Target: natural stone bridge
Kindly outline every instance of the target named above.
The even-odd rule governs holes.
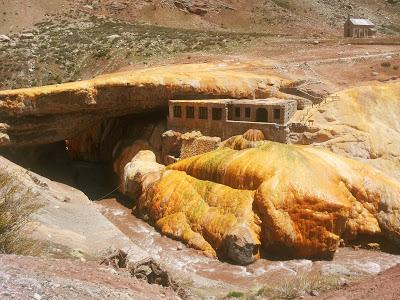
[[[267,74],[263,65],[247,63],[235,64],[201,64],[168,66],[101,76],[91,80],[48,86],[5,91],[0,91],[0,146],[39,144],[55,142],[71,137],[106,118],[150,112],[167,108],[167,100],[179,98],[215,98],[219,97],[234,98],[263,98],[271,96],[282,98],[295,97],[280,92],[280,89],[290,86],[291,82],[278,77]]]

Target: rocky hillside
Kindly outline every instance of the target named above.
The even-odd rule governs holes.
[[[173,61],[185,62],[204,61],[213,56],[242,56],[245,48],[247,56],[250,52],[256,57],[270,57],[275,52],[286,53],[297,44],[295,55],[317,40],[328,39],[335,45],[348,43],[336,38],[342,36],[342,25],[348,13],[369,17],[378,25],[379,35],[385,39],[383,43],[400,43],[389,36],[400,32],[400,3],[393,1],[322,1],[310,0],[298,2],[282,0],[256,1],[173,1],[169,0],[157,1],[123,1],[111,0],[91,1],[81,0],[69,1],[59,0],[50,2],[41,0],[15,1],[0,0],[0,89],[10,89],[68,82],[91,78],[97,75],[117,71],[123,68],[141,68]],[[338,48],[330,53],[341,52]],[[367,48],[364,53],[374,51]]]
[[[48,16],[55,21],[60,15],[85,15],[105,16],[132,22],[144,22],[150,24],[172,27],[200,28],[209,29],[271,32],[294,35],[311,34],[340,34],[343,22],[348,13],[359,16],[364,16],[372,19],[382,31],[389,33],[398,32],[400,28],[400,5],[399,1],[393,0],[380,1],[374,0],[343,0],[339,1],[319,0],[294,1],[284,0],[221,0],[217,1],[203,0],[136,0],[132,1],[122,0],[77,0],[71,1],[61,0],[53,1],[35,0],[23,1],[19,0],[14,1],[0,0],[0,10],[2,21],[0,27],[0,33],[7,33],[11,30],[20,30],[31,27],[35,23],[43,21]]]
[[[144,68],[152,61],[170,59],[179,55],[190,61],[192,53],[204,52],[211,54],[228,53],[263,36],[259,34],[244,34],[225,32],[207,32],[203,30],[175,29],[157,26],[132,24],[122,21],[85,16],[78,21],[65,17],[58,20],[50,20],[39,23],[31,30],[21,34],[9,34],[0,41],[0,89],[36,86],[66,82],[89,78],[105,73],[118,70],[118,68],[134,65]]]

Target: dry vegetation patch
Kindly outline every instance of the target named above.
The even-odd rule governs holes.
[[[257,299],[261,297],[266,297],[271,300],[276,299],[295,299],[302,296],[308,295],[317,296],[321,293],[333,290],[340,288],[343,283],[343,279],[338,276],[332,275],[327,276],[319,275],[303,275],[301,276],[297,276],[293,278],[287,279],[280,284],[276,285],[266,286],[260,289],[254,296],[250,297],[250,299]]]
[[[72,20],[65,18],[58,21],[49,21],[38,23],[32,31],[10,35],[10,42],[0,43],[0,74],[0,89],[6,89],[63,83],[114,71],[120,67],[132,64],[140,64],[145,65],[149,62],[159,59],[171,58],[192,53],[201,53],[205,52],[217,54],[228,53],[266,35],[257,33],[248,33],[216,32],[179,28],[169,28],[160,26],[136,24],[110,19],[89,17],[78,20]]]
[[[31,221],[31,215],[40,208],[37,198],[31,190],[25,190],[19,186],[17,181],[14,176],[6,174],[0,174],[0,253],[10,254],[11,253],[27,255],[35,255],[39,254],[40,250],[39,244],[28,237],[26,232],[27,228]]]
[[[350,278],[345,278],[335,275],[307,274],[290,277],[281,282],[267,285],[254,292],[250,292],[246,293],[238,291],[230,291],[225,297],[225,299],[248,299],[252,300],[267,299],[271,300],[292,299],[296,299],[300,297],[311,296],[316,296],[326,292],[336,290],[354,279]]]

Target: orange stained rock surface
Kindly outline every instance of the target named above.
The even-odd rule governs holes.
[[[295,117],[300,118],[308,113],[314,121],[312,131],[306,133],[305,139],[300,140],[300,144],[310,144],[328,149],[339,154],[366,162],[400,181],[400,80],[382,83],[378,82],[373,82],[341,91],[331,96],[324,102],[308,111],[299,112]]]
[[[185,241],[190,245],[212,255],[220,253],[228,253],[227,257],[240,264],[246,264],[255,260],[259,255],[259,243],[267,251],[286,253],[298,257],[330,257],[338,247],[341,238],[350,240],[361,234],[372,235],[383,235],[400,244],[400,183],[365,164],[336,155],[328,151],[307,146],[298,146],[282,144],[267,141],[251,142],[240,136],[226,141],[218,150],[183,160],[169,166],[159,180],[142,194],[139,207],[142,211],[146,211],[162,232]],[[232,246],[235,251],[230,253]]]
[[[184,240],[192,247],[202,250],[209,255],[214,256],[218,253],[223,255],[227,251],[226,238],[238,230],[245,231],[249,234],[248,238],[257,250],[260,243],[258,239],[260,229],[259,220],[252,210],[254,191],[232,189],[227,186],[197,179],[179,171],[167,170],[161,180],[152,187],[145,198],[142,198],[139,204],[139,209],[146,212],[164,234]]]
[[[0,108],[17,111],[24,110],[38,110],[45,108],[52,109],[51,105],[57,103],[66,109],[71,110],[78,109],[74,105],[79,104],[93,105],[97,104],[99,93],[108,90],[110,98],[115,98],[109,89],[122,87],[126,88],[133,87],[139,87],[143,92],[136,95],[137,99],[125,99],[129,101],[146,99],[146,90],[161,87],[166,90],[184,92],[188,91],[198,93],[204,92],[229,95],[239,97],[247,97],[256,92],[262,94],[274,91],[274,87],[286,86],[292,82],[265,72],[265,65],[258,62],[248,63],[190,64],[164,66],[117,73],[105,74],[89,80],[46,86],[0,91]],[[57,100],[56,95],[64,97]],[[56,110],[60,107],[52,107]],[[160,96],[164,96],[161,92]]]
[[[0,146],[17,145],[27,145],[49,143],[71,138],[85,129],[96,125],[105,119],[132,114],[139,114],[157,112],[167,107],[169,99],[194,97],[205,98],[213,97],[244,98],[264,98],[272,96],[282,98],[293,97],[280,92],[280,89],[291,84],[292,82],[273,75],[267,65],[257,62],[240,63],[228,62],[217,64],[195,64],[175,65],[104,75],[88,80],[49,86],[12,90],[0,91]]]

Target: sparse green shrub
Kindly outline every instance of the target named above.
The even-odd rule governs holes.
[[[95,58],[100,58],[104,57],[108,54],[108,50],[106,49],[101,49],[97,51],[94,55]]]
[[[285,9],[289,9],[290,7],[290,1],[288,0],[273,0],[274,3],[279,6]]]
[[[31,190],[27,190],[20,187],[17,180],[11,175],[0,173],[0,253],[10,254],[10,253],[26,255],[36,255],[40,253],[40,249],[39,244],[26,236],[27,225],[31,222],[31,215],[40,208],[37,198]]]
[[[226,297],[226,298],[230,299],[228,298],[242,298],[244,297],[244,293],[236,291],[232,291],[228,293]]]
[[[134,59],[138,62],[183,54],[194,51],[206,51],[212,53],[227,53],[238,50],[245,42],[264,36],[266,34],[216,32],[193,29],[179,29],[148,25],[133,24],[121,21],[91,17],[92,26],[77,26],[70,18],[58,20],[54,23],[50,22],[44,22],[36,24],[37,34],[35,34],[34,43],[39,47],[35,51],[36,61],[38,68],[56,73],[59,77],[50,76],[45,72],[26,72],[26,64],[21,63],[32,59],[30,53],[31,41],[21,39],[13,49],[0,46],[0,58],[2,70],[0,76],[0,89],[18,88],[25,87],[36,80],[37,84],[52,84],[69,81],[73,78],[79,78],[83,72],[87,72],[89,67],[93,64],[101,64],[103,60],[111,60],[116,62],[102,71],[107,72],[112,72],[121,60]],[[119,34],[121,38],[110,42],[109,35]]]
[[[390,67],[391,65],[392,64],[388,61],[384,61],[386,62],[382,62],[381,65],[383,67]]]

